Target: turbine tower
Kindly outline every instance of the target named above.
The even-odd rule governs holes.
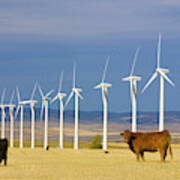
[[[59,110],[60,108],[60,115],[59,113],[60,117],[59,115],[60,119],[60,130],[59,139],[59,143],[60,149],[63,149],[63,119],[64,107],[63,100],[66,95],[66,94],[61,92],[62,86],[62,84],[64,72],[62,70],[59,83],[59,87],[57,95],[55,96],[51,102],[52,103],[55,101],[59,99],[60,105]]]
[[[15,91],[13,91],[11,97],[10,102],[7,106],[9,107],[10,123],[10,147],[13,148],[14,146],[14,111],[15,105],[13,104],[12,103],[14,97]]]
[[[104,72],[102,78],[102,82],[94,87],[96,89],[102,88],[100,89],[102,89],[102,93],[103,109],[103,150],[107,150],[108,146],[107,148],[107,129],[108,113],[108,88],[112,86],[112,84],[104,82],[105,81],[105,77],[107,69],[109,62],[110,58],[109,56],[105,65]]]
[[[82,89],[78,88],[76,88],[75,79],[76,67],[74,64],[73,73],[73,87],[71,92],[65,104],[65,108],[73,96],[74,94],[75,96],[75,129],[74,134],[75,132],[74,137],[74,149],[77,150],[78,148],[78,118],[79,120],[78,114],[79,98],[82,99],[84,98],[80,95],[80,92],[82,92]]]
[[[42,98],[42,105],[40,118],[43,119],[43,112],[45,108],[45,116],[44,131],[44,149],[47,149],[48,145],[48,104],[51,99],[49,97],[53,92],[54,90],[53,89],[51,90],[45,95],[44,94],[39,84],[38,87],[38,88]]]
[[[23,148],[23,120],[24,116],[23,118],[24,114],[24,106],[26,103],[25,102],[20,100],[20,93],[18,88],[16,88],[17,95],[18,101],[18,106],[15,113],[15,117],[16,119],[19,111],[20,110],[21,111],[20,118],[20,131],[19,140],[19,144],[20,148]]]
[[[134,70],[137,58],[139,51],[139,47],[136,51],[134,58],[134,59],[131,71],[129,76],[122,79],[124,81],[129,81],[130,83],[130,92],[132,107],[132,132],[136,132],[137,130],[137,122],[136,118],[137,110],[137,81],[140,81],[141,79],[141,77],[132,75],[134,74]]]
[[[38,101],[34,100],[33,100],[35,92],[37,87],[37,82],[34,87],[32,93],[31,98],[28,102],[27,100],[27,103],[30,104],[31,112],[31,149],[34,149],[35,145],[35,103],[36,105]]]
[[[37,84],[36,83],[32,92],[32,95],[30,100],[26,100],[22,101],[20,99],[20,93],[18,88],[16,88],[17,92],[18,102],[18,106],[16,110],[15,117],[17,117],[19,110],[21,110],[20,127],[20,137],[19,135],[20,148],[23,148],[23,126],[24,110],[24,105],[30,104],[31,110],[31,148],[34,148],[34,144],[35,138],[34,133],[35,135],[34,131],[35,125],[35,104],[38,102],[35,100],[33,100],[33,98],[36,88]]]
[[[6,89],[4,89],[1,97],[1,102],[0,106],[1,110],[1,138],[5,138],[5,117],[6,119],[5,108],[8,107],[4,104],[4,100]]]
[[[168,69],[161,68],[160,65],[160,61],[161,45],[161,34],[159,33],[158,49],[157,52],[157,67],[154,73],[143,89],[142,92],[143,93],[148,86],[153,82],[158,75],[160,76],[160,95],[159,112],[159,131],[163,131],[164,129],[164,79],[168,81],[167,82],[173,86],[174,86],[174,83],[170,80],[166,74],[170,72],[169,71]]]

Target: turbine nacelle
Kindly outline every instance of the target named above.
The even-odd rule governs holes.
[[[167,73],[166,74],[170,72],[169,69],[161,68],[157,68],[156,71],[158,72],[162,71],[161,72]]]
[[[139,76],[130,76],[123,78],[122,81],[141,81],[142,78]]]
[[[62,99],[68,95],[65,93],[58,93],[57,96]]]
[[[83,90],[79,88],[72,88],[72,91],[76,93],[78,92],[82,92]]]
[[[6,108],[10,107],[10,105],[8,104],[0,104],[0,108],[3,108],[1,109]],[[16,106],[14,105],[13,105],[14,107]]]
[[[19,101],[19,105],[33,104],[35,104],[39,102],[35,100],[26,100],[24,101]]]
[[[60,100],[64,100],[62,99],[68,95],[65,93],[58,92],[58,94],[51,100],[51,104],[52,103],[58,99],[59,97]]]
[[[15,108],[17,106],[13,104],[8,104],[7,107],[11,108]]]
[[[109,83],[105,83],[103,82],[99,84],[94,87],[95,89],[104,88],[108,88],[112,86],[113,85]]]
[[[52,99],[49,97],[44,97],[43,96],[42,101],[50,101]]]

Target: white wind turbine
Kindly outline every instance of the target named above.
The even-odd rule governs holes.
[[[36,105],[37,101],[33,100],[33,98],[36,88],[37,84],[36,86],[36,83],[32,92],[32,95],[30,100],[27,100],[21,101],[20,97],[20,93],[18,88],[16,88],[17,92],[18,104],[18,106],[16,110],[15,117],[17,117],[19,110],[21,110],[20,125],[20,137],[19,135],[20,148],[23,148],[23,127],[24,111],[24,105],[30,104],[31,108],[31,119],[32,117],[31,122],[31,148],[34,148],[34,142],[35,138],[34,134],[35,120],[35,103]]]
[[[5,117],[6,119],[5,108],[8,106],[4,104],[4,100],[6,89],[4,89],[1,97],[1,102],[0,106],[1,110],[1,138],[5,138]]]
[[[136,62],[137,57],[139,52],[139,47],[136,51],[134,58],[134,59],[131,71],[129,76],[122,79],[124,81],[129,81],[130,83],[130,92],[132,107],[132,132],[136,132],[137,130],[136,113],[137,115],[137,81],[140,81],[141,79],[141,77],[132,75],[134,74],[134,70]]]
[[[15,91],[13,91],[11,97],[10,102],[7,106],[9,107],[10,123],[10,147],[13,148],[14,146],[14,111],[15,105],[13,104],[12,103],[14,97]]]
[[[78,103],[79,98],[82,99],[84,98],[80,95],[80,92],[82,92],[82,89],[78,88],[76,88],[75,79],[76,68],[74,64],[73,75],[73,85],[72,90],[65,104],[65,108],[73,96],[74,94],[75,96],[75,130],[74,134],[75,132],[74,137],[74,149],[77,150],[78,148],[78,118],[79,120],[78,113],[78,109],[79,101]]]
[[[30,104],[31,112],[31,148],[34,149],[35,145],[35,104],[39,103],[37,102],[39,101],[33,100],[35,92],[37,87],[37,82],[34,87],[32,92],[31,99],[27,101],[26,100],[27,104]]]
[[[166,74],[170,72],[169,71],[168,69],[160,68],[160,60],[161,44],[161,34],[159,33],[158,49],[157,54],[157,67],[155,72],[145,86],[142,91],[142,94],[145,90],[152,82],[158,75],[159,73],[160,79],[160,96],[159,113],[159,131],[163,131],[164,129],[164,79],[166,79],[173,87],[174,85],[174,83],[170,80]]]
[[[45,116],[44,131],[44,149],[47,149],[48,145],[48,104],[50,100],[51,100],[49,96],[53,93],[54,90],[53,89],[51,90],[45,95],[44,94],[39,84],[38,87],[38,88],[41,95],[42,101],[42,105],[40,119],[43,119],[43,112],[45,108]]]
[[[20,131],[19,140],[19,144],[20,148],[23,148],[23,125],[24,111],[24,105],[27,104],[23,101],[21,101],[20,97],[20,93],[18,88],[16,88],[17,95],[18,101],[18,106],[15,113],[15,117],[16,119],[19,111],[20,110],[21,111],[20,118]]]
[[[62,71],[60,78],[59,85],[58,93],[57,94],[53,99],[51,102],[53,103],[54,101],[59,100],[60,104],[60,108],[59,106],[60,112],[60,130],[59,139],[59,143],[60,149],[63,149],[63,119],[64,107],[63,100],[66,95],[66,94],[61,92],[62,86],[63,76],[64,72]]]
[[[102,89],[102,93],[103,109],[103,150],[107,150],[108,146],[107,148],[107,129],[108,113],[108,88],[112,86],[112,84],[104,82],[105,81],[105,77],[109,61],[110,57],[108,57],[104,70],[104,72],[102,78],[102,82],[93,88],[97,89],[100,88]]]

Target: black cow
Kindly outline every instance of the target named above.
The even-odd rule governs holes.
[[[1,163],[3,159],[4,161],[4,165],[8,164],[7,163],[7,155],[8,145],[8,141],[5,137],[4,139],[0,139],[0,163]]]

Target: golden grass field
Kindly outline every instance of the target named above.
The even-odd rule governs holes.
[[[160,157],[159,153],[145,153],[146,162],[137,162],[134,154],[129,150],[125,144],[110,144],[116,148],[109,150],[109,154],[104,154],[102,150],[81,149],[76,151],[72,149],[68,149],[60,150],[54,148],[50,148],[50,150],[46,151],[41,148],[37,148],[33,150],[29,148],[20,149],[18,148],[8,149],[8,164],[6,167],[1,164],[0,167],[0,179],[4,180],[8,179],[17,180],[24,179],[22,180],[31,179],[44,179],[77,180],[122,180],[153,180],[165,180],[180,179],[180,145],[173,145],[174,160],[170,160],[169,154],[165,163],[160,163]]]

